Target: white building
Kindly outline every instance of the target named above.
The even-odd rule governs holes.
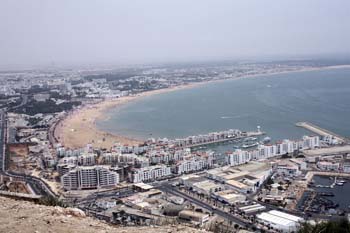
[[[317,167],[320,169],[324,171],[338,171],[340,166],[339,163],[335,163],[326,161],[321,161],[317,163]]]
[[[296,232],[301,223],[305,220],[302,218],[282,212],[280,211],[272,210],[268,212],[264,212],[256,216],[258,221],[263,224],[271,227],[274,229],[279,230],[283,232]]]
[[[238,149],[232,152],[233,153],[228,153],[226,157],[226,161],[228,165],[232,166],[236,166],[242,164],[243,164],[252,160],[250,152]]]
[[[191,210],[183,210],[179,212],[179,218],[187,221],[197,223],[201,225],[206,222],[209,221],[209,215],[207,214],[202,213],[193,211]]]
[[[83,166],[91,166],[96,164],[97,155],[96,154],[88,153],[89,154],[85,154],[79,155],[77,159],[78,165]]]
[[[320,146],[319,137],[320,136],[303,136],[303,148],[306,149],[314,149],[319,147]]]
[[[283,161],[278,164],[276,169],[276,173],[280,175],[293,177],[294,176],[300,175],[301,173],[298,166],[297,165],[290,162]]]
[[[189,172],[199,171],[205,169],[211,168],[213,165],[213,160],[209,154],[208,156],[204,157],[197,156],[193,156],[189,158],[177,162],[175,170],[176,170],[176,174],[191,173]]]
[[[348,173],[350,173],[350,163],[348,162],[344,162],[343,165],[343,172]]]
[[[143,182],[152,181],[165,177],[169,176],[173,173],[171,173],[171,169],[169,166],[163,165],[157,165],[155,166],[151,166],[142,168],[134,169],[133,170],[130,175],[131,175],[130,180],[134,183],[138,183]]]
[[[109,169],[103,166],[89,166],[87,167],[77,167],[67,173],[61,177],[61,181],[63,188],[67,190],[86,189],[104,188],[116,186],[119,182],[119,175],[115,172],[109,171]]]
[[[299,150],[312,149],[319,147],[319,136],[304,136],[302,140],[298,141],[284,140],[277,143],[273,145],[259,145],[256,149],[247,151],[245,150],[237,149],[232,152],[227,154],[226,159],[227,165],[234,166],[246,163],[253,160],[261,160],[292,153]]]

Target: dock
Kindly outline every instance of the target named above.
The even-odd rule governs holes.
[[[321,136],[326,136],[330,135],[332,136],[341,143],[349,143],[350,141],[348,138],[342,136],[328,130],[320,127],[309,122],[300,122],[296,123],[296,126],[304,128]]]
[[[313,176],[319,176],[336,177],[350,177],[350,173],[335,172],[331,172],[315,171],[311,171],[307,173],[305,177],[306,182],[309,183],[313,178]]]

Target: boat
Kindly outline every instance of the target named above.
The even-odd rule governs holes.
[[[254,143],[250,144],[244,144],[240,147],[245,148],[249,148],[254,147],[259,145],[259,143]]]
[[[347,182],[343,180],[338,180],[336,183],[336,185],[341,186],[345,185],[343,184]]]
[[[263,140],[264,145],[265,143],[269,143],[271,140],[271,138],[269,137],[265,137]]]
[[[248,137],[243,140],[246,142],[251,141],[255,141],[258,139],[255,137]]]

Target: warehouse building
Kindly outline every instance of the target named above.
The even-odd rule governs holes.
[[[260,213],[256,216],[258,221],[263,224],[271,227],[274,229],[279,230],[283,232],[296,232],[296,231],[300,225],[304,220],[302,218],[282,212],[281,211],[271,210],[272,211]]]

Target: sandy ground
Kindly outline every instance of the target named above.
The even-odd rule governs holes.
[[[157,232],[162,233],[173,233],[177,232],[190,233],[208,232],[206,231],[178,225],[174,226],[150,227],[121,227],[113,226],[89,217],[78,215],[68,209],[57,207],[50,207],[41,205],[37,205],[26,201],[18,201],[0,196],[0,232],[7,233],[78,233],[137,233],[141,232],[146,233],[153,233]]]
[[[216,80],[190,84],[186,85],[151,91],[142,93],[135,96],[129,96],[116,99],[102,101],[102,102],[92,105],[85,106],[79,109],[69,113],[67,117],[56,126],[55,133],[57,139],[67,148],[80,148],[86,146],[87,144],[91,144],[96,148],[104,148],[108,149],[117,143],[131,145],[136,145],[142,143],[141,141],[123,136],[118,134],[112,134],[99,130],[96,126],[96,120],[105,118],[105,111],[111,108],[114,108],[143,97],[167,92],[185,88],[189,88],[214,82],[226,81],[227,79],[223,80]],[[274,73],[250,75],[237,78],[232,78],[235,79],[250,78],[264,76],[273,74],[277,74],[298,72],[318,70],[344,68],[350,67],[350,65],[346,65],[342,66],[335,66],[316,68],[308,68],[292,71],[283,71]]]
[[[45,182],[45,183],[49,185],[51,189],[54,193],[59,195],[61,191],[60,187],[61,187],[60,183],[56,182],[46,179],[41,176],[40,175],[40,171],[36,170],[33,170],[31,174],[33,176],[39,178]]]

